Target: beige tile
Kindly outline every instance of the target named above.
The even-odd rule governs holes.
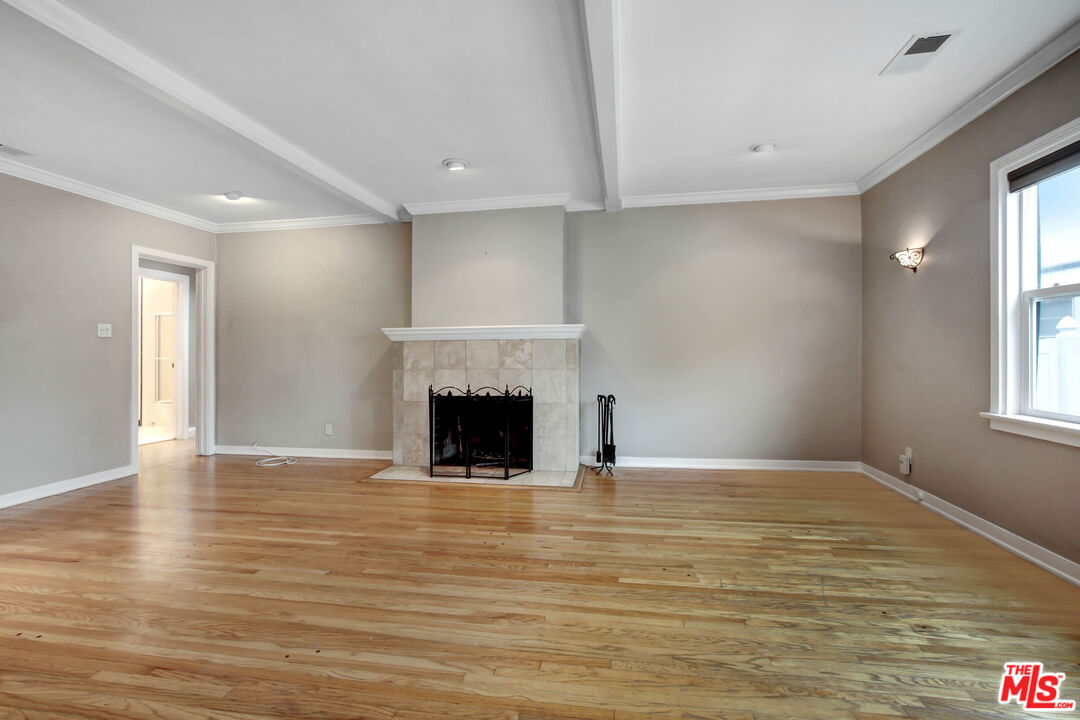
[[[499,340],[467,340],[466,367],[470,369],[499,369]]]
[[[404,370],[403,396],[403,400],[415,402],[417,401],[428,402],[428,388],[434,383],[434,369],[408,370]]]
[[[403,434],[404,446],[403,459],[405,465],[427,466],[430,461],[430,449],[428,445],[428,438],[427,434]]]
[[[566,437],[566,414],[565,405],[560,403],[533,403],[533,419],[534,437]]]
[[[404,465],[404,448],[400,437],[396,437],[395,439],[393,451],[393,465]]]
[[[434,372],[434,385],[436,390],[446,387],[454,387],[464,392],[467,384],[467,371],[464,369],[436,369]]]
[[[534,470],[541,471],[565,471],[565,438],[554,438],[534,437]]]
[[[403,360],[405,370],[409,370],[430,369],[434,368],[434,342],[430,341],[412,341],[404,343]]]
[[[402,419],[401,434],[405,435],[414,434],[424,434],[428,432],[429,425],[428,418],[428,402],[402,402]]]
[[[577,404],[580,400],[580,391],[579,372],[575,370],[567,370],[565,377],[566,389],[565,402]]]
[[[437,369],[466,369],[466,340],[451,340],[449,341],[435,341],[434,346],[434,367]]]
[[[467,385],[474,391],[483,387],[491,387],[500,388],[499,381],[499,371],[496,369],[468,369],[466,377]]]
[[[541,369],[532,371],[534,402],[543,403],[564,403],[566,399],[566,371],[560,370]]]
[[[532,363],[532,340],[498,340],[499,368],[526,369],[530,368]]]
[[[532,341],[532,369],[564,369],[566,362],[565,340],[540,339]]]
[[[570,369],[577,369],[579,366],[579,341],[575,339],[573,340],[565,340],[565,347],[566,355],[565,362],[565,368]]]
[[[391,342],[392,369],[404,369],[403,348],[404,342],[399,341]]]
[[[498,383],[496,387],[504,391],[508,386],[511,391],[518,386],[528,388],[532,388],[533,378],[533,371],[525,369],[500,369],[498,372]]]
[[[392,398],[396,401],[402,400],[403,396],[404,372],[402,369],[393,369],[393,385]]]
[[[567,437],[565,440],[565,452],[566,464],[565,468],[567,471],[576,470],[580,462],[580,456],[578,442],[576,437]]]
[[[566,437],[575,438],[579,437],[580,409],[579,403],[566,403],[564,407],[566,415],[565,425],[566,429]]]

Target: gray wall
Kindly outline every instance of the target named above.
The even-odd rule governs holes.
[[[618,213],[573,213],[568,216],[568,320],[588,325],[581,347],[582,453],[595,452],[595,398],[598,393],[617,395],[615,427],[619,455],[709,458],[857,460],[859,456],[860,254],[859,199],[849,197],[624,210]]]
[[[563,323],[564,211],[561,207],[536,208],[416,216],[413,221],[412,327],[438,326]]]
[[[153,260],[140,259],[139,267],[188,276],[188,310],[187,327],[188,355],[186,359],[189,381],[188,403],[186,407],[187,416],[185,427],[177,430],[183,431],[196,426],[198,394],[198,374],[197,370],[198,344],[196,294],[196,269]]]
[[[410,314],[410,224],[395,225],[371,225],[305,230],[227,234],[219,236],[217,340],[217,443],[225,445],[249,445],[257,440],[267,446],[392,450],[392,374],[391,343],[379,329],[408,325]],[[334,424],[334,436],[324,436],[324,423]]]
[[[0,494],[128,465],[131,453],[131,245],[136,244],[208,259],[215,258],[215,235],[9,176],[0,175],[0,378]],[[114,326],[112,339],[96,338],[96,324],[109,321]]]
[[[1080,449],[991,430],[978,413],[989,409],[990,377],[990,231],[989,162],[1080,116],[1080,54],[1075,54],[862,196],[863,236],[863,461],[896,476],[896,457],[908,445],[915,452],[910,482],[963,508],[1065,556],[1080,562]],[[928,250],[917,275],[899,269],[887,256],[898,248],[926,243]]]

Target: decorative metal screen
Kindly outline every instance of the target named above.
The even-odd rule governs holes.
[[[430,453],[429,476],[440,476],[509,478],[532,470],[532,390],[520,386],[500,391],[492,387],[484,387],[477,390],[446,387],[436,390],[429,386]]]

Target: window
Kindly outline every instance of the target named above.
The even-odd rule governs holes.
[[[991,412],[984,414],[997,429],[1080,446],[1080,119],[992,163],[991,171],[994,211],[992,265],[993,316]]]

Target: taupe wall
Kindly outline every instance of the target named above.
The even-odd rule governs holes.
[[[581,344],[582,453],[595,452],[595,398],[598,393],[616,394],[615,431],[620,456],[711,458],[857,460],[859,456],[860,286],[859,199],[847,197],[627,210],[617,213],[575,213],[568,215],[568,320],[589,326]]]
[[[131,245],[136,244],[208,259],[215,258],[215,235],[9,176],[0,175],[0,378],[0,494],[129,465],[131,452]],[[98,322],[113,323],[112,339],[96,338]]]
[[[416,216],[413,221],[412,327],[439,326],[563,323],[564,211],[561,207],[535,208]]]
[[[217,443],[224,445],[249,445],[257,440],[268,446],[392,450],[392,376],[391,343],[379,329],[410,324],[410,224],[228,234],[219,236],[217,342]],[[333,423],[334,436],[324,436],[324,423]]]
[[[141,259],[139,263],[139,268],[158,270],[187,276],[189,280],[188,285],[188,323],[187,328],[188,354],[185,360],[188,364],[189,387],[186,425],[179,430],[183,431],[196,426],[198,396],[198,374],[197,370],[198,344],[196,293],[196,269],[153,260]]]
[[[1073,560],[1080,560],[1080,449],[990,430],[978,413],[989,409],[990,329],[989,239],[990,235],[989,162],[1080,116],[1080,54],[1075,54],[995,108],[863,195],[863,414],[862,453],[865,463],[897,475],[896,457],[909,445],[915,454],[910,482]],[[899,269],[887,256],[896,249],[925,243],[928,251],[917,275]]]

